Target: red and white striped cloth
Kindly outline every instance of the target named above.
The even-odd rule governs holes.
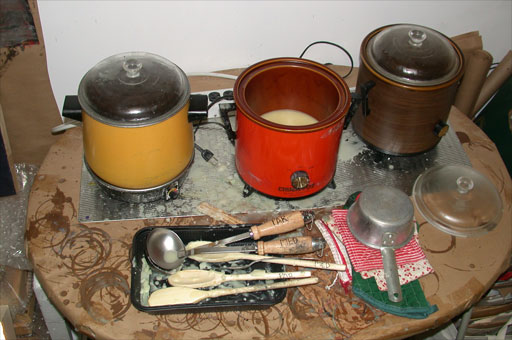
[[[346,216],[348,210],[342,209],[333,209],[332,216],[334,220],[337,234],[341,234],[342,241],[346,248],[352,265],[355,271],[360,272],[368,271],[378,269],[383,269],[383,264],[380,250],[368,247],[357,240],[352,234],[348,226]],[[414,263],[427,259],[418,242],[417,234],[416,232],[408,244],[395,250],[397,266]]]
[[[412,263],[408,263],[397,266],[399,277],[400,285],[406,284],[421,277],[433,272],[433,268],[432,267],[427,259],[425,259]],[[360,273],[362,278],[366,279],[374,277],[379,290],[383,291],[387,291],[387,284],[385,278],[385,274],[383,269],[373,269],[375,270],[364,271]]]

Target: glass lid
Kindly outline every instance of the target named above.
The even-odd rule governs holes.
[[[502,202],[499,194],[494,185],[483,175],[471,167],[459,165],[431,167],[416,179],[413,189],[413,198],[418,210],[429,223],[441,230],[452,235],[466,237],[480,235],[490,231],[499,223],[502,213]]]
[[[157,55],[144,52],[130,52],[111,56],[101,61],[85,74],[79,85],[78,96],[82,108],[92,117],[109,125],[122,126],[139,126],[150,125],[166,119],[177,112],[188,102],[190,91],[188,79],[183,71],[176,65],[164,58]]]
[[[460,70],[461,60],[448,38],[435,30],[422,26],[406,24],[399,24],[383,28],[368,41],[366,54],[370,65],[382,75],[392,80],[405,84],[423,86],[440,84],[452,79]]]

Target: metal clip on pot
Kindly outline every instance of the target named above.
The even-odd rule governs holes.
[[[188,118],[189,122],[191,122],[206,118],[207,118],[208,112],[207,108],[208,104],[208,99],[207,95],[201,94],[190,94],[190,104],[188,114]],[[82,121],[82,108],[78,100],[78,95],[66,95],[63,106],[62,115],[64,117],[72,119],[76,121]]]
[[[348,126],[353,116],[358,110],[360,105],[362,104],[362,112],[365,117],[369,115],[370,111],[368,104],[368,94],[371,89],[375,86],[375,81],[370,80],[360,86],[360,93],[351,93],[352,99],[351,106],[345,120],[343,129],[344,128],[345,130]]]
[[[233,145],[235,144],[236,134],[236,133],[232,128],[231,123],[229,119],[228,113],[232,111],[236,110],[236,108],[235,104],[231,103],[220,103],[219,106],[220,115],[223,121],[228,138]]]

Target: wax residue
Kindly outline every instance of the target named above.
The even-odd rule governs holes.
[[[260,116],[262,118],[275,123],[290,126],[299,126],[315,124],[318,120],[306,113],[300,111],[288,109],[280,109],[268,112]]]
[[[354,133],[356,132],[346,130],[342,134],[342,140],[340,146],[339,152],[338,159],[345,162],[349,162],[353,161],[354,157],[356,156],[368,148],[364,142]]]

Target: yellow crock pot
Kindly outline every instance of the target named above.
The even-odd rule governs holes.
[[[194,151],[194,142],[192,125],[188,120],[190,85],[184,72],[177,66],[163,57],[143,52],[131,52],[112,56],[100,62],[85,74],[79,85],[78,98],[82,108],[84,157],[89,170],[102,180],[116,187],[127,189],[145,189],[161,186],[179,176],[192,162]]]

